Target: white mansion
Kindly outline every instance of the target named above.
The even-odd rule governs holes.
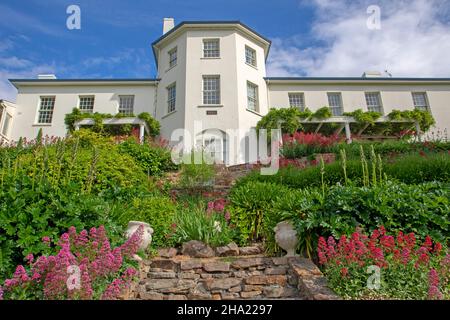
[[[378,111],[386,115],[394,109],[403,110],[417,108],[429,110],[436,120],[436,129],[450,129],[450,79],[424,78],[400,78],[384,77],[375,73],[366,73],[360,78],[316,78],[304,77],[296,78],[266,77],[266,62],[271,44],[269,40],[239,21],[205,21],[183,22],[175,26],[173,19],[164,19],[163,35],[152,44],[158,72],[157,79],[58,79],[52,75],[42,75],[35,79],[10,79],[18,91],[16,103],[0,100],[0,140],[17,141],[21,136],[32,140],[42,128],[44,135],[64,137],[68,132],[63,119],[76,106],[83,112],[118,113],[138,114],[147,111],[161,123],[161,136],[169,140],[175,129],[185,129],[192,134],[186,144],[197,145],[214,145],[216,155],[228,164],[246,163],[246,137],[270,107],[281,108],[292,106],[300,108],[307,107],[313,111],[324,106],[329,106],[337,120],[344,113],[358,109]],[[228,133],[231,129],[238,133],[232,145]]]

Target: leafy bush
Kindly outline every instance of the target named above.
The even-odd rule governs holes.
[[[230,209],[231,213],[232,223],[236,226],[240,243],[244,244],[250,241],[260,240],[265,235],[274,233],[269,227],[273,226],[270,217],[265,217],[267,210],[272,207],[274,201],[290,190],[286,187],[275,184],[255,182],[251,182],[235,188],[231,191],[230,198],[231,205]],[[265,227],[266,223],[268,227]]]
[[[414,184],[431,181],[450,181],[450,156],[443,154],[434,154],[427,156],[413,155],[400,157],[396,159],[388,160],[383,161],[383,170],[387,177],[402,182]],[[321,186],[321,167],[308,167],[304,169],[299,169],[291,166],[284,168],[280,168],[276,175],[262,175],[257,171],[253,171],[252,173],[238,181],[237,185],[245,184],[250,181],[257,181],[275,183],[285,185],[294,188],[300,188],[317,187]],[[336,162],[325,165],[324,181],[326,185],[345,184],[345,177],[341,162]],[[362,184],[362,166],[360,160],[348,160],[346,163],[346,171],[348,179],[352,181],[356,186]]]
[[[135,141],[135,139],[130,138],[124,142],[119,145],[119,149],[123,154],[127,154],[131,156],[141,167],[146,174],[150,176],[159,175],[167,171],[173,170],[178,167],[172,162],[170,150],[150,143],[141,144]]]
[[[416,185],[408,185],[388,181],[374,186],[364,187],[334,185],[324,192],[319,188],[314,188],[299,190],[294,190],[274,184],[250,182],[235,188],[232,193],[232,218],[236,223],[242,243],[254,239],[254,225],[265,231],[258,234],[263,235],[266,241],[266,246],[269,252],[279,252],[275,243],[272,230],[277,223],[284,220],[292,220],[298,233],[300,241],[298,250],[313,257],[313,250],[318,238],[318,234],[331,235],[338,237],[343,234],[348,235],[359,225],[371,230],[382,224],[394,231],[401,230],[418,234],[423,239],[427,234],[440,241],[448,241],[450,222],[450,189],[448,184],[434,182]],[[270,195],[267,199],[263,195]]]
[[[50,254],[47,247],[42,244],[41,240],[44,236],[54,239],[71,226],[82,229],[105,224],[115,238],[123,229],[111,218],[121,211],[135,194],[145,189],[147,178],[130,156],[119,154],[116,146],[107,139],[98,138],[95,134],[84,132],[79,136],[64,140],[55,140],[53,144],[34,144],[25,148],[26,152],[13,154],[14,158],[9,158],[10,152],[3,152],[0,167],[0,278],[9,273],[14,266],[22,262],[22,257],[30,253],[37,254]]]
[[[124,210],[118,213],[117,217],[115,217],[122,227],[126,227],[129,221],[140,221],[149,223],[155,232],[152,236],[152,246],[159,247],[172,246],[171,240],[168,236],[171,232],[171,227],[174,222],[177,209],[177,207],[169,198],[161,196],[145,196],[143,197],[136,197],[131,201],[131,205]]]
[[[172,238],[175,243],[180,245],[191,240],[196,240],[201,241],[214,247],[226,245],[233,241],[234,233],[233,229],[231,229],[228,223],[227,218],[224,214],[213,211],[205,212],[205,209],[201,207],[195,208],[183,208],[177,213],[173,229]]]
[[[18,266],[12,278],[5,280],[4,285],[0,287],[0,299],[34,299],[38,300],[47,299],[55,300],[78,299],[86,300],[97,299],[103,299],[107,300],[116,299],[125,289],[129,288],[131,282],[137,273],[136,269],[127,267],[131,264],[129,260],[137,251],[142,240],[143,228],[139,228],[126,242],[119,247],[112,249],[104,227],[91,228],[89,234],[85,229],[78,234],[75,227],[71,227],[68,232],[62,235],[58,243],[58,254],[50,256],[40,256],[35,262],[32,254],[25,257],[29,265],[28,272],[22,264]],[[45,239],[44,246],[51,246],[50,240]],[[80,278],[76,280],[77,274],[78,269]],[[73,289],[69,287],[70,283],[74,285]]]
[[[326,240],[321,236],[318,246],[319,263],[323,266],[324,272],[332,289],[343,297],[352,299],[359,298],[410,299],[418,300],[423,299],[450,299],[449,282],[450,261],[448,251],[438,242],[434,243],[428,236],[422,244],[416,242],[416,237],[414,233],[404,235],[400,230],[396,236],[388,235],[382,226],[369,236],[358,231],[354,232],[350,238],[343,236],[337,241],[331,236]],[[369,278],[372,274],[367,269],[371,266],[376,266],[380,268],[380,282],[378,288],[368,288]]]
[[[442,152],[448,153],[450,149],[450,142],[438,141],[440,142],[433,142],[429,141],[425,142],[415,142],[395,141],[373,142],[367,142],[360,141],[349,144],[344,143],[333,146],[333,152],[339,156],[341,150],[345,150],[346,154],[349,159],[360,158],[360,146],[364,147],[366,157],[368,157],[372,146],[377,154],[384,156],[409,155],[421,153],[422,154],[430,154]]]
[[[213,164],[209,164],[213,161],[209,161],[206,154],[202,152],[191,152],[193,153],[184,156],[181,166],[180,180],[179,183],[181,187],[188,189],[202,189],[210,185],[215,175],[215,169]]]

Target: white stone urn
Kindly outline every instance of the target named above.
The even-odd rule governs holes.
[[[140,242],[139,250],[146,250],[151,243],[152,239],[152,235],[154,231],[148,223],[137,221],[130,221],[128,224],[125,234],[126,238],[128,239],[137,231],[140,226],[143,226],[144,230],[141,243]]]
[[[297,233],[294,227],[290,221],[283,221],[279,223],[274,229],[275,233],[275,239],[278,245],[288,253],[284,257],[292,257],[296,256],[295,252],[298,244],[298,240]]]

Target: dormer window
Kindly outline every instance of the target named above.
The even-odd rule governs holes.
[[[176,66],[177,62],[177,47],[174,48],[168,52],[169,58],[169,68]]]
[[[203,40],[203,57],[206,58],[219,58],[220,56],[220,43],[219,39],[207,39]]]
[[[253,49],[247,46],[245,46],[245,55],[246,63],[250,65],[255,67],[257,66],[256,51]]]

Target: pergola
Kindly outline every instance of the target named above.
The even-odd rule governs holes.
[[[348,144],[352,142],[352,135],[350,127],[350,124],[355,123],[359,123],[353,117],[343,116],[335,116],[330,118],[324,119],[313,119],[299,121],[303,124],[318,124],[314,132],[318,133],[324,124],[336,124],[340,125],[334,134],[340,134],[345,129],[346,140]],[[411,120],[390,120],[387,116],[383,116],[376,120],[375,123],[388,123],[386,122],[394,123],[415,123],[416,133],[417,137],[420,139],[421,130],[418,122]],[[358,131],[357,135],[361,135],[370,125],[369,123],[364,126]]]
[[[140,129],[139,138],[141,143],[145,142],[144,141],[144,137],[145,133],[149,134],[150,130],[146,122],[143,120],[136,117],[126,117],[122,118],[107,118],[102,120],[103,125],[128,125],[126,124],[135,125],[139,125]],[[79,130],[81,126],[90,126],[95,125],[95,120],[91,118],[87,118],[75,122],[74,125],[75,130]]]

